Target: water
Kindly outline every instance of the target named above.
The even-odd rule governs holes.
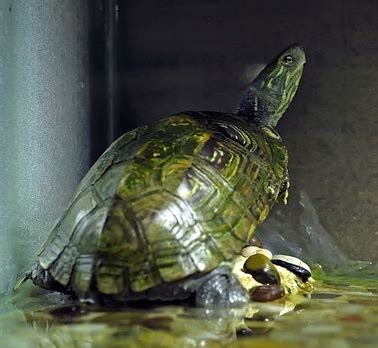
[[[174,306],[166,306],[146,309],[128,308],[113,310],[75,303],[57,304],[60,296],[43,294],[27,286],[13,296],[3,297],[0,301],[0,328],[1,346],[22,348],[37,347],[43,348],[52,347],[144,347],[230,347],[322,347],[344,348],[353,347],[376,347],[378,340],[378,281],[376,275],[366,272],[356,277],[349,277],[341,275],[327,276],[318,272],[316,276],[319,280],[315,284],[315,289],[311,297],[297,297],[266,303],[252,303],[244,308],[207,310]]]

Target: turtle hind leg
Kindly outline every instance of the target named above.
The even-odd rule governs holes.
[[[31,270],[24,275],[17,283],[15,288],[17,289],[24,282],[29,279],[36,285],[41,288],[52,291],[66,292],[63,286],[56,281],[49,272],[41,267],[39,263],[36,263]]]
[[[195,293],[195,297],[196,305],[202,307],[221,306],[237,306],[249,302],[246,290],[241,285],[237,278],[233,275],[229,269],[220,268],[215,270],[205,277],[202,283],[200,284]]]

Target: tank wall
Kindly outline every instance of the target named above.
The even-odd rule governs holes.
[[[46,238],[53,224],[69,201],[78,182],[89,166],[89,135],[88,100],[89,96],[87,63],[88,57],[88,23],[86,6],[88,2],[79,0],[32,0],[5,0],[0,3],[0,151],[1,158],[0,175],[0,294],[13,287],[17,274],[25,270]]]

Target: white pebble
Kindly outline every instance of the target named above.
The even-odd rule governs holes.
[[[266,257],[270,259],[272,258],[272,254],[269,250],[261,248],[254,246],[249,246],[244,248],[243,248],[240,253],[243,256],[247,258],[255,254],[262,254],[266,256]]]

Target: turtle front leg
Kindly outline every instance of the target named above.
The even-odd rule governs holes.
[[[203,281],[196,290],[195,295],[196,305],[203,307],[220,306],[218,305],[226,306],[230,305],[235,306],[247,303],[249,300],[247,292],[241,285],[237,278],[232,274],[229,268],[221,267],[216,269],[208,275],[204,277]]]

